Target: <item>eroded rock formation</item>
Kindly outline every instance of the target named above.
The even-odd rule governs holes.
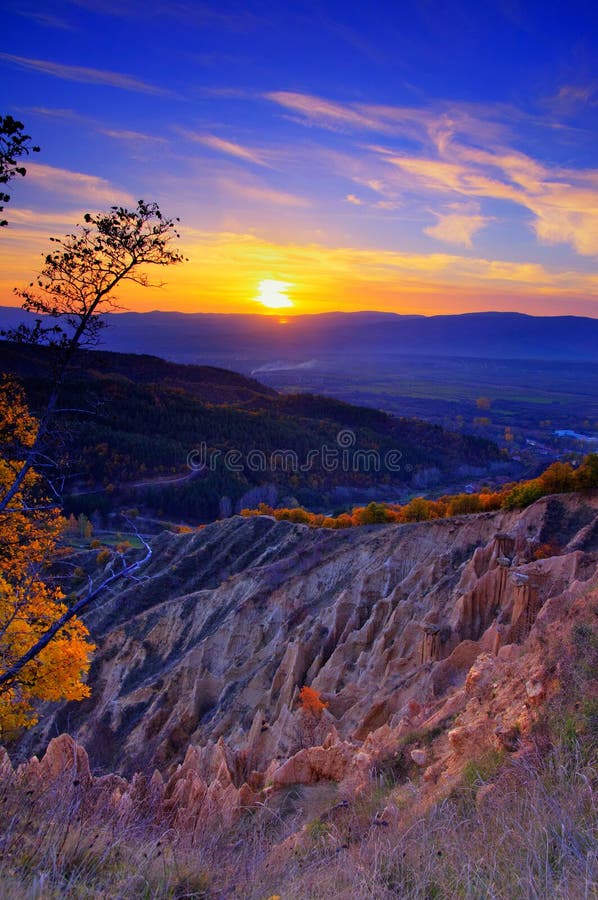
[[[28,777],[47,777],[64,758],[99,789],[124,806],[143,794],[185,828],[217,808],[231,819],[258,794],[289,784],[334,779],[347,796],[364,784],[379,761],[392,754],[402,735],[454,723],[434,757],[416,745],[411,760],[424,769],[424,781],[433,786],[441,772],[450,774],[454,755],[484,738],[505,747],[528,727],[531,707],[548,690],[535,640],[595,582],[598,558],[598,496],[567,495],[542,499],[525,511],[501,512],[407,525],[324,532],[266,518],[233,518],[193,534],[160,536],[144,580],[129,587],[87,617],[97,648],[91,675],[92,698],[47,712],[35,734],[28,735],[19,751],[22,757],[45,748],[50,735],[68,731],[79,744],[54,742],[42,762],[27,762]],[[297,691],[306,682],[318,690],[329,706],[307,734],[296,706]],[[537,547],[550,540],[561,549],[549,558],[535,559]],[[84,746],[94,772],[118,773],[92,779]]]

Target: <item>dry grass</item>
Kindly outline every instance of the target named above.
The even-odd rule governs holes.
[[[376,789],[359,803],[338,807],[336,814],[312,814],[327,804],[318,802],[318,789],[299,790],[278,797],[275,805],[251,811],[231,831],[214,825],[193,836],[166,828],[157,822],[150,805],[120,813],[111,805],[90,807],[79,787],[63,782],[36,794],[4,784],[1,805],[4,828],[0,843],[0,878],[2,898],[243,898],[259,900],[278,894],[285,900],[316,898],[404,898],[408,900],[551,898],[589,898],[598,896],[598,821],[595,798],[596,759],[584,748],[570,742],[529,760],[506,764],[489,782],[486,774],[470,772],[456,791],[421,818],[403,808],[401,826],[382,825],[371,816],[377,801],[382,808],[392,795],[378,796]],[[280,841],[307,824],[295,851],[273,866],[271,852]],[[328,786],[321,786],[328,805],[332,800]]]
[[[574,626],[571,644],[560,643],[557,671],[563,690],[545,707],[535,726],[536,750],[519,759],[490,751],[464,764],[462,782],[446,797],[422,815],[417,784],[410,780],[413,773],[396,759],[375,774],[369,790],[350,803],[339,802],[335,785],[296,786],[274,793],[268,802],[247,810],[233,828],[225,828],[215,815],[206,826],[179,830],[173,828],[148,790],[134,805],[114,805],[107,790],[86,789],[67,773],[47,787],[0,781],[0,895],[3,900],[73,898],[92,900],[107,898],[258,900],[279,896],[284,900],[455,900],[590,900],[598,897],[598,820],[595,790],[598,779],[598,701],[597,697],[598,635],[593,618]],[[399,811],[398,824],[380,819],[380,811],[390,804]]]
[[[329,897],[332,884],[337,883],[335,896],[357,898],[386,898],[397,897],[424,900],[459,898],[579,898],[597,896],[598,821],[592,782],[596,771],[575,755],[555,751],[541,762],[511,765],[476,805],[476,794],[485,782],[472,787],[466,783],[423,817],[411,821],[408,812],[400,829],[372,827],[365,839],[338,854],[333,870],[322,867],[299,878],[284,898]]]

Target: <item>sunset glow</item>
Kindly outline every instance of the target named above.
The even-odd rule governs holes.
[[[22,119],[42,152],[27,161],[27,176],[11,185],[9,226],[0,240],[0,304],[16,304],[12,289],[33,279],[51,237],[65,234],[88,211],[155,198],[167,215],[179,216],[187,265],[166,275],[167,286],[152,292],[124,284],[118,300],[128,308],[218,312],[255,312],[288,308],[290,314],[364,308],[423,313],[511,309],[533,313],[598,315],[598,171],[595,154],[598,114],[595,39],[598,15],[590,5],[519,4],[516,15],[507,3],[466,4],[457,11],[438,2],[397,5],[382,3],[368,11],[357,4],[329,4],[329,14],[223,2],[216,8],[161,4],[70,3],[58,0],[50,17],[28,8],[6,12],[6,48],[0,55],[0,71],[14,105],[4,110]],[[129,53],[132,31],[144,46],[158,47],[157,55]]]

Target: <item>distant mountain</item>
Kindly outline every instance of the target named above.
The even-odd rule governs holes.
[[[186,313],[153,311],[145,313],[125,312],[106,316],[107,327],[103,335],[103,344],[107,349],[131,353],[149,353],[180,362],[217,363],[246,371],[267,364],[309,363],[310,358],[354,358],[363,362],[374,357],[427,356],[516,359],[598,361],[598,319],[571,316],[537,317],[516,313],[491,312],[433,316],[429,317],[377,312],[335,313],[289,316]],[[14,326],[28,317],[16,308],[0,307],[0,329]]]

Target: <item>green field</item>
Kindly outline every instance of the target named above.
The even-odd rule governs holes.
[[[284,391],[314,391],[355,403],[370,405],[397,415],[420,417],[450,429],[491,437],[506,446],[529,449],[529,439],[538,442],[557,453],[583,449],[578,442],[553,436],[556,429],[569,429],[586,434],[598,433],[598,365],[589,363],[518,360],[403,357],[347,361],[342,358],[315,363],[310,369],[269,371],[255,374],[268,385]],[[478,407],[478,398],[486,398],[491,402],[488,409]],[[506,426],[512,430],[513,439],[505,443],[504,434]],[[481,418],[489,419],[489,423],[474,422]]]

